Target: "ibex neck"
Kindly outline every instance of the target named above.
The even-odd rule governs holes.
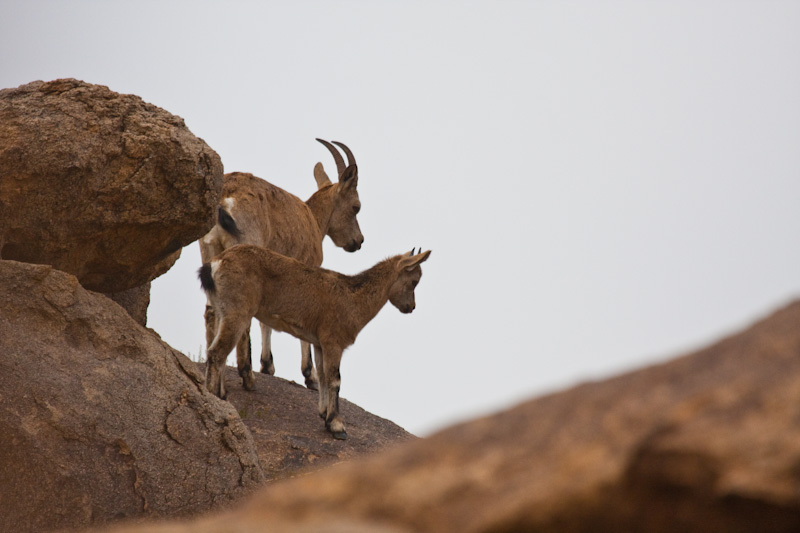
[[[336,188],[336,184],[331,184],[320,189],[316,192],[305,202],[311,211],[318,224],[321,234],[324,237],[327,233],[334,207]]]
[[[396,258],[390,258],[357,275],[349,277],[354,303],[353,307],[356,312],[354,313],[359,323],[359,330],[375,317],[388,301],[391,287],[396,278]]]

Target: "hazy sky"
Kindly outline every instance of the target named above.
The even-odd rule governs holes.
[[[367,326],[342,361],[342,396],[418,434],[588,379],[596,379],[683,353],[731,332],[800,295],[800,1],[393,2],[9,1],[0,2],[0,87],[14,87],[31,81],[73,77],[136,95],[179,116],[221,156],[226,171],[249,171],[305,199],[316,189],[311,169],[318,160],[333,174],[334,161],[314,137],[343,141],[353,149],[359,164],[364,248],[349,255],[326,239],[324,267],[356,274],[387,256],[420,246],[434,250],[417,291],[417,311],[405,316],[389,305]],[[205,300],[195,276],[200,252],[192,243],[173,269],[153,284],[149,323],[171,345],[196,357],[204,347],[203,314]],[[278,375],[301,383],[299,342],[281,333],[273,343]]]

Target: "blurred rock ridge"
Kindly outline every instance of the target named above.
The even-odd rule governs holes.
[[[743,331],[689,355],[603,381],[587,383],[524,403],[501,413],[446,429],[431,437],[411,442],[385,452],[265,487],[233,509],[198,519],[143,527],[132,525],[109,530],[119,533],[150,531],[162,533],[299,531],[488,532],[546,531],[551,532],[800,531],[800,301],[795,301]]]
[[[202,367],[161,340],[146,324],[150,282],[171,267],[183,247],[209,231],[222,186],[222,160],[176,116],[136,97],[70,78],[0,89],[0,366],[0,531],[151,531],[172,532],[353,531],[357,532],[676,531],[800,531],[800,300],[789,304],[748,328],[694,353],[603,381],[585,383],[419,439],[394,424],[343,400],[341,409],[348,423],[348,441],[332,440],[316,413],[317,392],[272,376],[257,375],[255,392],[243,391],[235,369],[227,369],[227,402],[207,392]],[[175,310],[200,321],[204,310]]]

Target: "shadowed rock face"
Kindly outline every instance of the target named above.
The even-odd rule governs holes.
[[[49,265],[75,275],[84,287],[104,293],[115,293],[142,286],[171,267],[183,247],[205,234],[214,224],[213,214],[222,186],[223,167],[217,154],[188,130],[182,119],[131,95],[117,94],[106,87],[69,79],[46,82],[39,81],[0,92],[0,258]]]
[[[151,283],[149,282],[141,286],[121,292],[111,293],[106,293],[107,296],[124,308],[135,321],[143,326],[147,326],[147,311],[149,306]]]
[[[187,515],[213,509],[247,493],[264,479],[252,438],[233,407],[207,392],[195,364],[160,340],[153,332],[138,325],[118,306],[104,296],[84,290],[75,277],[46,266],[0,260],[0,478],[0,531],[36,532],[98,524],[124,518]]]
[[[448,429],[428,439],[416,441],[379,455],[264,488],[237,510],[195,522],[166,525],[149,531],[171,532],[270,531],[443,531],[478,532],[563,531],[571,532],[622,531],[672,532],[677,531],[800,531],[800,301],[789,306],[743,332],[686,357],[600,382],[589,383],[529,402],[502,413]]]

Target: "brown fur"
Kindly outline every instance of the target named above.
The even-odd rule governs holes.
[[[320,266],[323,259],[322,242],[326,234],[340,247],[352,252],[359,249],[364,240],[356,216],[361,205],[357,190],[358,171],[354,161],[346,168],[337,152],[337,167],[343,168],[337,183],[332,183],[319,162],[313,171],[319,188],[305,203],[294,195],[249,173],[234,172],[225,175],[220,205],[235,222],[239,235],[233,235],[217,224],[200,242],[202,261],[206,263],[226,249],[237,244],[249,244],[267,248],[312,266]],[[275,374],[269,344],[270,331],[262,325],[262,372]],[[317,388],[317,379],[314,375],[309,346],[303,344],[301,369],[310,388]],[[237,359],[250,359],[249,328],[243,335],[237,348]],[[216,330],[215,318],[213,308],[206,306],[206,336],[209,345]]]
[[[263,248],[243,245],[230,248],[201,269],[203,285],[219,319],[219,324],[215,337],[208,350],[207,385],[210,391],[222,397],[226,394],[221,372],[228,354],[253,317],[275,329],[287,332],[314,345],[320,384],[319,414],[325,419],[327,428],[338,438],[346,438],[346,433],[338,412],[338,399],[340,382],[339,367],[343,350],[354,343],[358,334],[388,301],[405,313],[411,313],[415,307],[414,290],[422,275],[420,264],[428,258],[431,252],[414,255],[410,252],[390,258],[353,277],[308,265]],[[246,383],[246,373],[251,371],[240,364],[239,371]]]

